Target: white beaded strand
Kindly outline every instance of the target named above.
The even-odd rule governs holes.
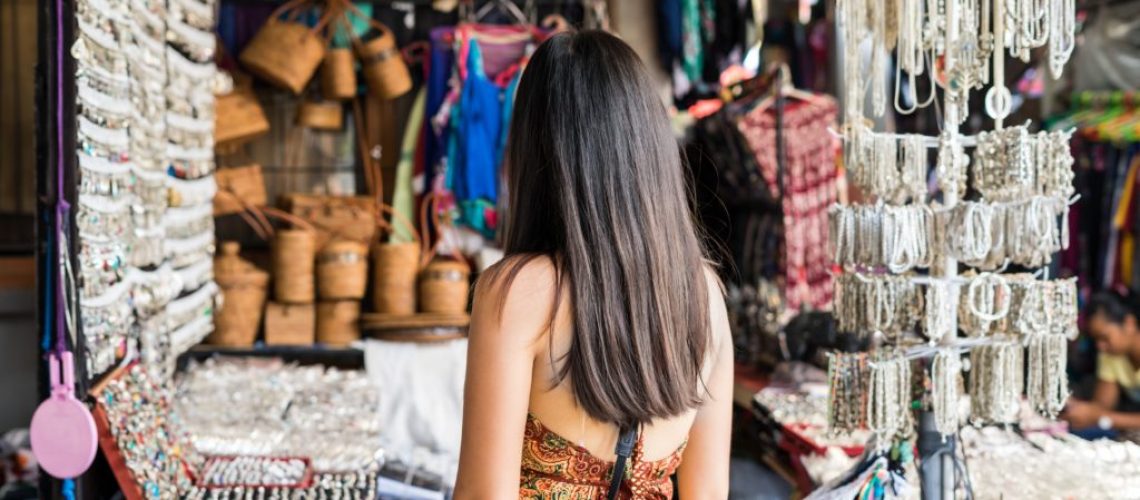
[[[932,407],[935,419],[935,427],[941,435],[953,435],[957,433],[960,425],[958,413],[958,402],[960,398],[959,383],[962,365],[959,353],[954,349],[939,351],[935,356],[931,365],[932,399]]]

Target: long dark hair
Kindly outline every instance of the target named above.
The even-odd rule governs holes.
[[[556,307],[566,287],[572,307],[573,340],[553,383],[569,378],[578,403],[594,419],[622,424],[644,423],[654,419],[675,416],[697,406],[706,392],[700,376],[711,344],[705,252],[697,232],[679,148],[666,113],[642,62],[631,48],[609,33],[588,31],[555,35],[537,49],[523,74],[517,93],[506,155],[507,202],[503,243],[509,263],[491,273],[490,279],[513,280],[523,265],[540,255],[550,257],[557,271]]]

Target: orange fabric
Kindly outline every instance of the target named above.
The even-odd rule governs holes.
[[[541,500],[592,500],[605,499],[615,462],[602,460],[592,455],[588,451],[546,428],[537,418],[528,414],[524,437],[519,498]],[[669,500],[673,498],[673,486],[670,477],[677,469],[681,461],[684,444],[665,459],[649,462],[642,460],[642,443],[640,436],[627,465],[622,486],[617,498],[624,500]]]

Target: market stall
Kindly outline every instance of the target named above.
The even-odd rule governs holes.
[[[502,256],[503,154],[515,91],[532,51],[552,34],[569,27],[617,29],[609,14],[631,7],[598,0],[359,1],[335,0],[43,0],[40,21],[37,252],[42,400],[28,439],[44,469],[41,494],[61,497],[198,498],[449,498],[457,469],[471,284]],[[1073,393],[1089,398],[1079,376],[1095,373],[1096,342],[1082,332],[1078,307],[1095,291],[1140,287],[1135,251],[1138,122],[1132,74],[1095,76],[1120,39],[1106,20],[1136,13],[1131,3],[1057,0],[644,2],[656,29],[656,53],[641,51],[667,92],[700,219],[725,289],[736,364],[734,452],[778,473],[801,496],[820,498],[1140,498],[1133,476],[1140,451],[1128,442],[1082,440],[1057,421]]]

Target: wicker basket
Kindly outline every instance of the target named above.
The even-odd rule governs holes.
[[[281,202],[288,212],[312,223],[318,230],[318,248],[333,239],[346,239],[364,243],[371,242],[375,236],[377,227],[377,204],[375,198],[363,197],[322,196],[294,193],[285,196]]]
[[[357,242],[346,240],[338,240],[329,243],[322,248],[317,256],[317,277],[318,295],[323,300],[354,299],[358,300],[364,297],[367,284],[367,266],[368,246]]]
[[[326,52],[321,69],[321,91],[324,98],[330,100],[350,100],[356,96],[357,84],[355,62],[351,49],[345,48],[333,48]]]
[[[267,194],[261,166],[256,164],[246,166],[222,168],[217,169],[215,176],[218,192],[229,194],[215,196],[213,202],[215,216],[240,213],[245,210],[246,206],[260,207],[267,204]]]
[[[343,300],[321,302],[317,304],[317,342],[328,345],[337,346],[346,346],[360,339],[361,333],[359,321],[361,312],[360,302],[355,300]]]
[[[271,15],[265,24],[244,49],[239,57],[240,62],[252,73],[274,85],[291,91],[298,96],[310,80],[323,59],[327,41],[318,34],[327,20],[323,19],[317,27],[311,29],[303,24],[288,20],[279,19],[280,15],[292,7],[292,3],[287,3]]]
[[[369,88],[374,95],[386,99],[392,99],[405,94],[412,89],[412,82],[410,73],[400,51],[396,46],[395,36],[388,28],[378,23],[372,23],[376,31],[374,36],[366,40],[356,41],[356,53],[362,64],[362,70]]]
[[[305,229],[290,229],[276,231],[272,247],[272,268],[274,280],[274,299],[280,303],[303,304],[313,303],[315,299],[314,266],[316,255],[316,232]]]
[[[466,312],[469,298],[469,283],[470,269],[466,262],[460,260],[442,259],[437,259],[428,264],[420,274],[419,291],[419,304],[421,312],[432,313],[439,313],[458,314]]]
[[[222,306],[215,315],[215,329],[208,339],[210,344],[233,347],[245,347],[252,346],[256,339],[266,300],[269,274],[259,269],[239,256],[240,246],[235,242],[226,242],[222,245],[220,255],[215,258],[215,279],[223,295]]]
[[[215,150],[225,150],[235,148],[269,132],[270,126],[264,111],[252,89],[247,87],[239,87],[229,94],[217,96],[215,107]]]
[[[299,106],[297,118],[297,124],[300,126],[320,130],[337,131],[343,128],[344,115],[342,104],[338,101],[306,101]]]
[[[373,308],[376,313],[402,315],[416,313],[416,288],[421,246],[415,242],[408,243],[380,244],[373,247],[372,269],[373,287]]]
[[[310,345],[314,343],[315,335],[315,306],[311,304],[283,304],[275,302],[269,302],[266,307],[265,330],[265,344],[270,345]]]

